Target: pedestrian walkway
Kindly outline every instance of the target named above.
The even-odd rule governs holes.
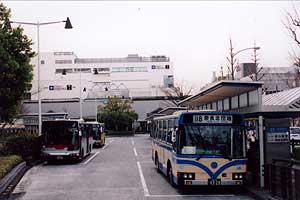
[[[246,189],[250,196],[257,200],[263,200],[270,199],[274,199],[270,194],[268,189],[261,189],[254,186],[245,186],[244,188]]]

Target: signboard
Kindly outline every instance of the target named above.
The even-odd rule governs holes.
[[[193,115],[193,123],[219,123],[232,124],[233,120],[233,119],[232,115]]]
[[[289,142],[289,128],[272,128],[268,127],[270,128],[266,128],[267,136],[267,142],[272,143],[282,143]]]

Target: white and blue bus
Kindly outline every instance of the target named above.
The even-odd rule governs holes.
[[[87,155],[91,153],[93,143],[92,130],[92,124],[85,122],[82,120],[58,119],[60,120],[55,120],[43,121],[42,126],[42,148],[41,152],[43,160],[53,160],[72,159],[81,160]]]
[[[153,139],[152,146],[152,157],[158,172],[161,172],[168,177],[169,182],[174,186],[191,185],[242,185],[244,180],[246,171],[246,156],[244,127],[245,123],[242,115],[235,113],[227,112],[205,111],[178,111],[171,115],[163,116],[154,118],[152,122],[152,130],[151,135]]]

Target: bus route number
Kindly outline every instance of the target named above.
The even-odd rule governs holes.
[[[208,185],[221,185],[221,180],[219,179],[208,179]]]

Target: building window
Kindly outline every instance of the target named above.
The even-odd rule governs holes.
[[[240,96],[240,97],[239,101],[240,99],[239,104],[240,108],[245,107],[249,106],[248,105],[248,100],[247,95],[248,97],[247,93],[242,94]]]
[[[230,107],[229,103],[230,105],[229,98],[225,99],[224,100],[224,110],[229,110],[230,108]]]
[[[72,64],[72,60],[55,60],[55,64]]]
[[[217,103],[215,102],[212,103],[212,108],[213,110],[217,110]]]
[[[218,110],[222,111],[223,109],[223,105],[222,100],[219,100],[217,104],[219,104],[217,106]]]
[[[165,69],[169,69],[171,67],[169,65],[165,65]]]
[[[232,96],[232,102],[231,100],[232,105],[232,109],[238,108],[239,107],[238,102],[238,96],[234,96],[233,98]]]
[[[174,80],[173,75],[166,75],[162,78],[164,78],[163,82],[164,80],[164,87],[169,87],[169,88],[174,86]]]
[[[256,90],[249,92],[249,104],[250,106],[254,105],[258,105],[258,91]]]
[[[45,61],[43,60],[41,60],[41,64],[45,64]]]

